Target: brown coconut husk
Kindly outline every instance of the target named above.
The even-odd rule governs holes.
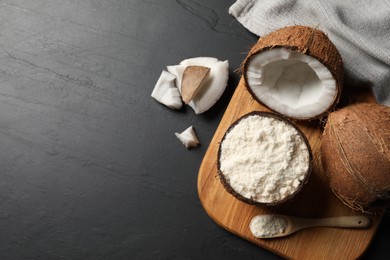
[[[201,87],[207,75],[209,74],[210,68],[202,66],[187,66],[183,73],[181,85],[181,92],[182,98],[185,104],[188,104],[193,98],[199,90]]]
[[[311,147],[306,136],[293,122],[286,118],[275,113],[271,112],[266,112],[254,111],[240,117],[236,121],[231,124],[225,133],[220,143],[218,154],[217,166],[219,178],[225,189],[232,195],[239,200],[251,205],[268,206],[276,206],[282,204],[287,201],[291,200],[306,184],[312,171],[313,163],[313,157]],[[293,193],[281,200],[273,202],[268,203],[264,203],[249,199],[243,196],[237,192],[233,189],[221,170],[221,148],[222,144],[225,139],[228,132],[232,129],[242,120],[253,115],[258,115],[264,117],[268,117],[277,119],[282,121],[290,125],[296,129],[298,133],[304,141],[308,150],[309,156],[309,167],[304,179],[294,193]]]
[[[333,111],[340,99],[343,86],[344,75],[342,58],[334,44],[330,40],[325,33],[317,29],[305,26],[301,26],[291,26],[279,29],[271,33],[260,38],[256,44],[252,47],[242,64],[241,69],[242,70],[246,87],[249,92],[257,102],[265,106],[252,91],[248,85],[248,82],[246,74],[247,68],[252,58],[263,51],[275,48],[284,48],[293,52],[300,52],[310,56],[316,59],[328,68],[336,82],[337,94],[332,103],[326,111],[312,118],[294,118],[301,120],[321,118],[330,111]]]
[[[321,147],[321,156],[323,165],[329,181],[329,184],[335,194],[348,206],[353,209],[367,212],[375,210],[378,206],[389,205],[390,199],[390,107],[385,106],[373,103],[360,103],[351,105],[330,114],[323,135]]]

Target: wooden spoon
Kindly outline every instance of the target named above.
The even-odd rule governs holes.
[[[250,228],[253,235],[258,238],[268,238],[283,237],[303,229],[313,227],[329,227],[352,228],[364,228],[370,226],[370,219],[366,216],[361,215],[359,216],[346,216],[326,218],[303,218],[284,215],[272,214],[266,215],[260,215],[256,216],[251,220],[250,224]]]

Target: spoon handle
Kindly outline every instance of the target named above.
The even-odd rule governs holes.
[[[362,216],[346,216],[327,218],[314,219],[310,221],[309,221],[308,225],[313,226],[318,226],[339,227],[361,228],[368,227],[370,224],[370,219],[366,216],[360,215]]]

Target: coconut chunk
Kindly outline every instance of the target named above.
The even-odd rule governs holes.
[[[191,126],[189,127],[181,133],[175,133],[176,136],[184,146],[188,149],[193,148],[199,146],[200,143],[198,138],[196,134],[193,126]]]
[[[246,86],[255,100],[276,112],[295,119],[308,119],[317,118],[332,110],[339,100],[342,86],[343,76],[342,59],[336,48],[324,33],[315,29],[303,26],[293,26],[280,29],[259,39],[258,43],[253,47],[243,64],[244,78]]]
[[[219,99],[222,95],[226,88],[228,80],[229,74],[229,64],[227,60],[223,61],[219,61],[215,62],[215,58],[202,57],[200,58],[194,58],[185,60],[180,63],[188,64],[190,65],[185,65],[181,64],[172,66],[167,66],[168,71],[172,74],[176,76],[176,85],[181,93],[182,95],[182,81],[184,70],[189,66],[202,66],[210,68],[209,74],[204,81],[201,88],[194,97],[188,104],[192,108],[196,114],[200,114],[206,111],[212,107]]]
[[[187,65],[170,65],[172,66],[167,66],[167,68],[168,72],[175,76],[175,84],[178,89],[180,92],[181,94],[181,84],[184,71],[187,67]]]
[[[151,95],[154,99],[172,109],[180,109],[182,106],[182,102],[180,93],[178,89],[175,85],[175,81],[176,77],[170,73],[166,71],[162,71],[162,72],[151,94]]]
[[[223,61],[219,61],[211,66],[209,75],[204,84],[208,87],[203,87],[197,94],[195,98],[188,105],[193,108],[193,109],[196,114],[200,114],[206,111],[212,107],[220,98],[224,92],[226,88],[228,80],[229,74],[229,64],[227,60]]]

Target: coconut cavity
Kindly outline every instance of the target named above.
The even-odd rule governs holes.
[[[219,173],[222,182],[227,190],[239,199],[245,202],[253,204],[277,204],[286,200],[300,190],[305,182],[310,171],[311,155],[310,147],[306,139],[300,131],[293,123],[282,118],[273,113],[257,112],[252,112],[242,117],[233,124],[228,130],[220,143],[218,163]]]
[[[302,26],[294,26],[281,29],[259,39],[258,43],[252,48],[243,65],[244,79],[248,90],[257,101],[274,111],[295,119],[310,119],[320,117],[333,108],[339,100],[342,85],[343,73],[341,56],[325,34],[318,30]]]
[[[314,115],[318,115],[327,110],[336,97],[337,93],[336,83],[330,71],[316,59],[302,53],[292,52],[282,48],[274,48],[276,49],[267,50],[256,56],[250,61],[246,74],[248,84],[251,88],[253,94],[260,98],[264,104],[273,110],[293,118],[309,118]]]

